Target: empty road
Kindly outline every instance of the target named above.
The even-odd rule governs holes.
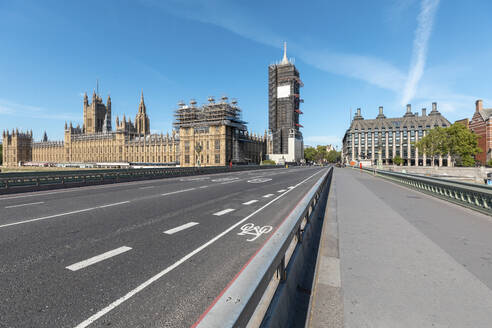
[[[4,196],[0,197],[0,327],[190,327],[208,307],[284,218],[326,171],[322,168],[292,168],[241,172],[96,186]]]

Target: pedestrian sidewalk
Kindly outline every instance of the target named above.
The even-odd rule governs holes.
[[[479,254],[492,252],[492,241],[488,241],[492,231],[492,222],[489,217],[434,198],[356,170],[346,169],[335,169],[326,211],[311,299],[310,311],[306,327],[461,327],[492,327],[492,297],[491,282],[484,273],[484,269],[492,275],[492,262]],[[474,239],[476,244],[462,244],[461,239],[465,234],[468,239]],[[468,266],[464,263],[470,259],[477,263]]]

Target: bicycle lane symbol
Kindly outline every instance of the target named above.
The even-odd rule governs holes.
[[[262,234],[266,234],[270,232],[273,228],[273,227],[268,225],[260,227],[261,226],[255,226],[254,223],[247,223],[241,227],[241,232],[237,234],[240,235],[250,235],[255,236],[246,240],[250,242],[255,240],[261,236]]]

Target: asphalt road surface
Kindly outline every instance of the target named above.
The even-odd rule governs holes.
[[[135,182],[3,196],[0,200],[0,327],[190,327],[199,317],[267,238],[270,226],[274,229],[322,175],[326,168],[292,168],[242,172]],[[263,234],[247,228],[253,225]]]

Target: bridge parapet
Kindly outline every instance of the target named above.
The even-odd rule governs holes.
[[[380,176],[406,186],[448,201],[479,211],[488,215],[492,215],[492,188],[487,185],[483,185],[461,182],[456,182],[430,177],[426,177],[413,174],[398,173],[375,169],[363,168],[364,171]]]

